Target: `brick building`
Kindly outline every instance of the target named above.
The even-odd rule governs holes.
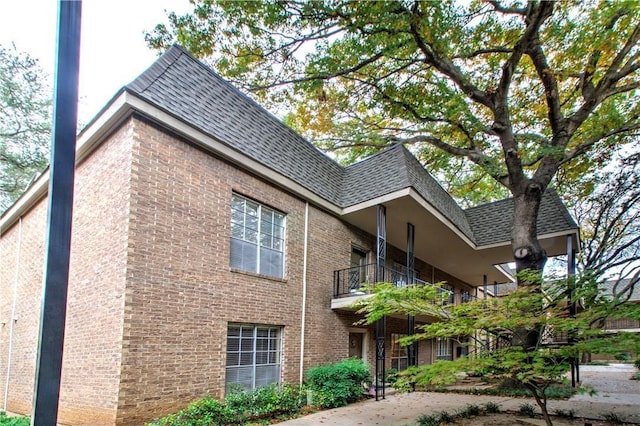
[[[114,97],[78,137],[70,277],[59,417],[63,424],[136,425],[180,408],[207,393],[222,397],[228,384],[236,382],[249,388],[272,382],[299,382],[308,367],[356,355],[376,365],[376,340],[386,348],[385,368],[399,368],[457,356],[463,351],[448,341],[425,342],[411,350],[398,348],[397,338],[412,331],[408,318],[387,318],[385,329],[352,325],[358,317],[349,304],[361,295],[359,284],[377,279],[399,284],[447,281],[453,303],[461,303],[477,295],[477,288],[487,282],[506,282],[512,278],[501,265],[511,259],[510,237],[511,199],[462,210],[403,146],[397,145],[349,167],[340,166],[179,47],[173,47]],[[45,172],[0,219],[0,408],[19,413],[31,412],[43,273],[48,176]],[[540,238],[549,256],[565,253],[568,239],[576,243],[577,227],[553,190],[545,195],[538,226]],[[414,318],[418,324],[429,318]]]

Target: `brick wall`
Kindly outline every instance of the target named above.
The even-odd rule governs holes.
[[[130,151],[130,135],[132,127],[130,123],[122,126],[95,152],[76,169],[74,193],[74,211],[68,299],[60,399],[59,420],[62,424],[112,424],[115,419],[120,358],[124,283],[126,263]],[[31,413],[39,323],[45,244],[47,199],[43,199],[23,217],[22,224],[16,223],[0,240],[0,272],[1,292],[0,317],[4,323],[10,316],[17,257],[18,239],[20,239],[20,256],[17,286],[17,309],[11,361],[8,406],[9,411],[26,414]],[[8,347],[8,324],[2,327],[0,357],[0,381],[4,400]]]
[[[282,380],[298,382],[302,287],[302,265],[304,229],[304,203],[280,190],[172,136],[144,120],[136,121],[133,141],[132,194],[121,383],[117,424],[135,424],[178,409],[207,393],[220,398],[224,390],[227,324],[231,322],[282,326],[284,330]],[[233,191],[286,213],[286,269],[284,279],[272,279],[252,274],[231,271],[229,263],[230,204]]]

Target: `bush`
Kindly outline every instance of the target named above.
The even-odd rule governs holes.
[[[439,426],[440,424],[440,418],[437,414],[433,414],[431,415],[423,415],[418,418],[417,421],[418,426]]]
[[[4,411],[0,411],[0,426],[30,426],[30,419],[27,417],[18,416],[14,417],[8,417]]]
[[[464,418],[470,418],[474,416],[478,416],[481,412],[481,408],[477,405],[473,404],[468,404],[464,409],[459,412],[460,416]]]
[[[192,403],[186,408],[177,413],[166,416],[151,424],[151,426],[199,426],[241,424],[254,420],[274,418],[283,415],[291,416],[299,412],[302,405],[300,397],[300,388],[289,384],[283,384],[280,388],[274,384],[258,388],[247,392],[241,388],[232,389],[227,395],[224,401],[220,401],[209,396],[203,398]]]
[[[636,368],[640,370],[640,358],[637,358],[634,362],[635,369]]]
[[[525,404],[520,405],[518,409],[518,413],[525,416],[532,417],[536,417],[536,409],[534,405],[527,403],[523,403]]]
[[[313,405],[323,408],[333,408],[343,406],[362,399],[363,395],[366,390],[363,386],[363,383],[371,383],[371,376],[368,368],[361,359],[351,358],[332,364],[314,367],[308,370],[306,376],[306,383],[308,387],[312,392],[313,398]]]

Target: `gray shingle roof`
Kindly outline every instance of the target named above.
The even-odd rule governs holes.
[[[505,242],[510,240],[513,217],[513,198],[481,205],[465,210],[466,217],[473,229],[476,243],[481,246]],[[542,199],[537,222],[538,234],[541,235],[578,229],[577,225],[566,209],[555,190],[550,188],[545,191]]]
[[[178,46],[173,46],[145,71],[123,89],[169,114],[290,179],[337,206],[347,207],[411,186],[429,203],[452,222],[465,236],[480,245],[509,241],[513,206],[512,199],[488,204],[464,211],[453,199],[426,171],[410,152],[400,144],[345,168],[331,159],[255,102]],[[577,228],[556,194],[545,195],[540,213],[539,231],[543,233]]]
[[[318,149],[207,67],[179,47],[175,46],[168,50],[147,70],[124,88],[128,91],[218,140],[301,184],[313,192],[335,204],[339,202],[343,168],[337,163],[322,153]]]

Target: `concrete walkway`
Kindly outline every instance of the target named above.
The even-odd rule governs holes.
[[[453,413],[464,408],[470,404],[482,405],[490,401],[499,404],[501,411],[517,411],[522,404],[529,403],[537,407],[533,399],[422,392],[416,392],[407,394],[394,394],[381,401],[370,400],[335,409],[327,410],[281,423],[287,426],[337,425],[344,426],[367,425],[403,426],[413,423],[419,417],[425,414],[431,414],[442,411]],[[640,381],[628,380],[635,371],[633,365],[616,364],[608,366],[580,366],[581,386],[592,386],[596,391],[596,395],[579,394],[568,400],[553,400],[548,402],[549,413],[553,414],[557,410],[573,410],[576,417],[595,419],[602,419],[605,414],[613,413],[628,422],[640,423]]]

